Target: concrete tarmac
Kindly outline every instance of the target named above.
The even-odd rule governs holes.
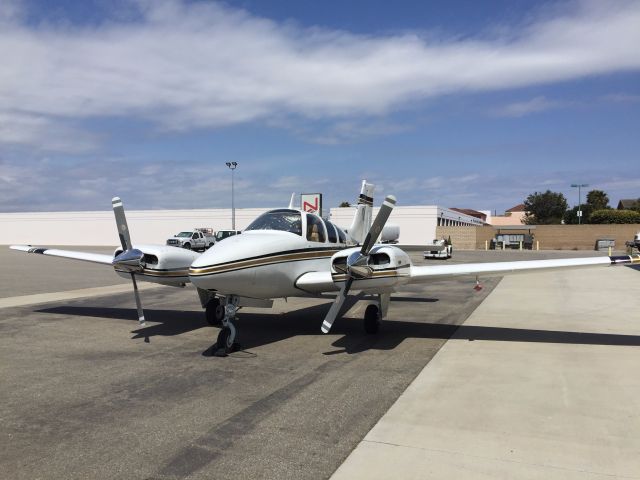
[[[223,359],[208,356],[219,330],[206,324],[194,289],[152,288],[142,292],[148,326],[138,327],[132,293],[125,290],[126,281],[117,277],[109,267],[16,252],[0,247],[0,296],[6,304],[31,294],[33,302],[21,300],[20,306],[0,308],[0,419],[0,476],[13,479],[56,478],[188,479],[209,478],[312,479],[329,478],[423,369],[457,331],[462,337],[454,342],[478,345],[495,340],[514,349],[548,344],[571,348],[582,331],[568,329],[570,341],[558,342],[551,334],[529,329],[503,330],[459,328],[499,282],[498,278],[487,280],[483,292],[473,293],[473,279],[410,287],[395,295],[381,334],[373,337],[362,333],[362,316],[366,302],[357,302],[334,326],[330,335],[320,335],[319,327],[332,299],[293,299],[277,301],[273,310],[242,309],[238,323],[243,350]],[[454,252],[454,263],[594,255],[594,252]],[[498,356],[495,364],[474,356],[457,359],[446,357],[477,375],[484,371],[472,363],[486,361],[490,371],[509,368]],[[69,298],[69,292],[96,287],[90,296]],[[506,311],[521,299],[500,297]],[[496,428],[490,421],[473,426],[479,432]],[[509,396],[494,396],[496,411]],[[558,291],[574,288],[573,282],[560,282]],[[539,343],[522,341],[529,335],[537,336]],[[527,290],[523,294],[534,296],[539,286]],[[411,255],[415,263],[427,263],[415,254]],[[409,423],[405,438],[411,438],[413,426]],[[42,304],[43,294],[52,295]],[[468,469],[469,478],[478,478]]]
[[[336,480],[403,478],[408,479],[640,479],[640,272],[628,267],[615,267],[505,277],[492,293],[456,332],[364,439],[332,477]]]

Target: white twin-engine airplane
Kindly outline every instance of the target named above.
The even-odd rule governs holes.
[[[367,333],[377,333],[382,319],[387,313],[391,293],[405,284],[422,283],[463,276],[493,276],[548,269],[640,263],[640,255],[429,266],[414,266],[406,252],[396,246],[376,243],[396,203],[394,196],[386,197],[375,219],[371,223],[374,186],[363,181],[357,209],[348,233],[317,215],[293,208],[293,198],[288,208],[268,211],[254,220],[241,234],[217,243],[201,254],[189,250],[163,245],[132,245],[122,202],[118,197],[112,199],[121,246],[111,255],[23,246],[10,246],[16,250],[111,265],[119,275],[132,280],[140,325],[144,325],[145,319],[136,281],[141,280],[173,286],[183,286],[190,282],[195,286],[209,323],[222,325],[217,341],[217,354],[225,355],[233,349],[237,331],[234,322],[238,308],[242,306],[271,307],[274,298],[312,296],[339,291],[321,325],[322,332],[328,333],[349,293],[355,291],[377,295],[377,301],[367,306],[364,316],[364,328]]]

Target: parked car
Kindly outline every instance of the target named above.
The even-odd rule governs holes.
[[[217,242],[234,235],[241,234],[241,231],[237,230],[221,230],[217,231],[214,238],[215,238],[215,242]]]
[[[635,236],[633,241],[629,241],[625,242],[626,246],[631,248],[635,248],[639,250],[640,250],[640,232],[638,232]]]

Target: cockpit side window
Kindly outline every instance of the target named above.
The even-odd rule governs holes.
[[[254,220],[244,231],[255,230],[274,230],[288,232],[302,236],[302,220],[300,212],[295,210],[283,209],[267,211]]]
[[[321,219],[315,215],[307,214],[307,240],[315,242],[326,242],[326,238],[324,225]]]
[[[325,224],[327,228],[327,231],[329,242],[333,243],[337,243],[338,242],[337,229],[336,229],[334,224],[333,224],[329,221],[325,221]]]

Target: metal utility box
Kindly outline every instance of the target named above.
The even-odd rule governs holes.
[[[597,239],[596,244],[596,250],[599,251],[606,251],[610,248],[614,249],[615,247],[615,239]]]
[[[532,249],[533,245],[533,235],[520,233],[514,234],[507,234],[499,233],[491,242],[491,249],[501,249],[505,248],[512,249],[517,249],[521,247],[525,249]]]

